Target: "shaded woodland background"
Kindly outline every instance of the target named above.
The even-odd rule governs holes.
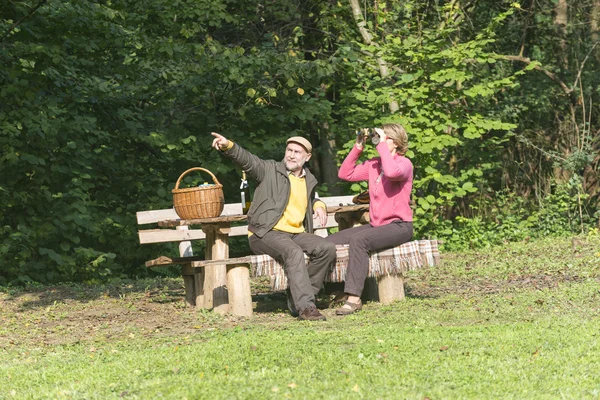
[[[443,238],[447,249],[484,246],[541,236],[581,233],[598,234],[600,191],[599,173],[600,0],[527,0],[520,4],[503,1],[317,1],[191,0],[21,1],[3,0],[0,4],[0,214],[3,222],[0,249],[0,284],[69,281],[94,281],[147,275],[142,263],[169,247],[138,245],[135,211],[171,207],[171,190],[182,172],[195,165],[210,169],[223,184],[227,202],[238,202],[240,171],[210,148],[210,131],[218,131],[264,158],[282,159],[285,139],[292,135],[308,136],[317,147],[310,166],[321,180],[320,195],[356,193],[365,187],[337,182],[337,166],[352,145],[354,129],[395,121],[406,125],[411,142],[409,156],[415,164],[415,221],[418,236]],[[211,177],[191,176],[185,183],[192,186]]]

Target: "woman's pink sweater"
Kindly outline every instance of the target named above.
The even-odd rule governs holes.
[[[370,203],[370,225],[379,226],[387,224],[395,220],[412,221],[412,211],[409,204],[412,189],[413,173],[413,166],[411,161],[404,156],[390,153],[386,143],[382,141],[376,148],[380,156],[368,160],[359,165],[355,165],[363,150],[354,146],[342,164],[338,173],[340,179],[353,182],[368,180]]]

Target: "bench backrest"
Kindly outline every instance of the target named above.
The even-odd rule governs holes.
[[[206,234],[200,229],[146,229],[138,231],[140,244],[144,244],[170,242],[177,242],[193,240],[202,240],[206,238]],[[167,220],[175,220],[180,219],[173,208],[167,209],[142,211],[136,213],[137,221],[138,225],[154,224],[160,221]],[[353,196],[331,196],[319,198],[329,207],[352,204],[352,200]],[[334,216],[330,214],[324,227],[315,221],[315,233],[325,237],[327,233],[327,228],[337,227],[339,225],[335,220]],[[221,216],[234,215],[238,215],[242,213],[242,207],[241,203],[234,203],[230,204],[225,204]],[[248,232],[247,225],[232,226],[229,236],[246,236]]]

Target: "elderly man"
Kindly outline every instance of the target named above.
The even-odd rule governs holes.
[[[313,212],[323,226],[327,221],[326,205],[315,197],[316,178],[303,165],[311,158],[312,146],[307,139],[297,136],[288,139],[283,161],[264,160],[256,156],[219,134],[213,132],[214,139],[212,146],[231,159],[259,183],[254,193],[253,201],[248,213],[249,246],[255,254],[268,254],[283,265],[289,282],[288,307],[293,315],[305,320],[326,320],[325,316],[320,313],[315,305],[315,297],[321,288],[326,274],[335,261],[336,255],[335,245],[313,234]],[[308,254],[310,261],[305,263],[304,253]]]

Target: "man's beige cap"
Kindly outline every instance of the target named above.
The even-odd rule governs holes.
[[[308,153],[312,153],[312,146],[310,142],[306,139],[302,137],[298,136],[294,136],[289,138],[286,143],[294,142],[295,143],[299,144],[305,148],[307,152]]]

